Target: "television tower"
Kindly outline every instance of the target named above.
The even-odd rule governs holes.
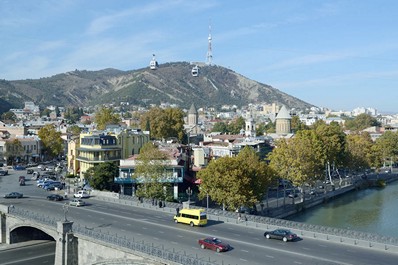
[[[207,65],[211,65],[212,63],[212,50],[211,39],[212,41],[211,32],[211,25],[209,25],[209,29],[208,44],[208,49],[206,57],[206,63]]]

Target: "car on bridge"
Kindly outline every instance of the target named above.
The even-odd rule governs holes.
[[[219,239],[215,237],[206,237],[208,238],[203,238],[198,240],[198,242],[201,248],[204,249],[209,249],[214,250],[217,252],[224,252],[230,250],[231,248],[229,244],[223,242]]]
[[[298,238],[297,234],[294,233],[289,230],[285,229],[277,229],[272,231],[267,231],[264,233],[264,237],[265,237],[268,239],[276,239],[283,240],[284,242],[297,240]]]
[[[77,206],[75,207],[85,206],[85,202],[83,200],[79,199],[74,199],[70,201],[69,204],[71,206]]]
[[[6,198],[22,198],[23,196],[23,194],[18,192],[12,192],[7,194],[3,197]]]
[[[47,196],[47,200],[56,201],[61,201],[65,198],[64,197],[58,194],[52,194]]]

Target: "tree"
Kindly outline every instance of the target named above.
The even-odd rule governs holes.
[[[114,124],[118,124],[121,120],[120,116],[117,114],[115,114],[111,108],[101,107],[95,114],[95,122],[97,125],[97,129],[102,130],[104,130],[105,129],[107,125]]]
[[[347,135],[347,142],[346,146],[347,150],[347,155],[348,153],[347,159],[350,163],[347,163],[348,167],[355,170],[361,168],[370,168],[372,164],[374,164],[375,159],[373,149],[374,144],[368,132],[363,133],[359,133],[351,134]]]
[[[64,117],[68,122],[70,124],[76,123],[80,119],[83,114],[83,110],[81,108],[73,107],[68,107],[65,112]]]
[[[56,131],[55,127],[51,124],[47,124],[39,130],[38,135],[42,142],[44,147],[44,149],[50,157],[59,156],[57,155],[61,154],[64,149],[64,142],[62,138],[61,137],[61,132]]]
[[[230,210],[234,210],[243,205],[247,206],[251,206],[261,201],[269,185],[271,185],[274,174],[272,172],[265,162],[260,160],[258,156],[252,148],[247,146],[235,157],[222,157],[216,160],[212,160],[206,168],[198,172],[197,177],[201,180],[199,198],[202,199],[208,195],[216,202]]]
[[[14,122],[18,119],[17,118],[14,112],[9,111],[7,112],[6,112],[1,115],[1,119],[4,121],[9,121]]]
[[[364,114],[360,114],[353,119],[346,120],[345,125],[345,126],[348,130],[355,131],[360,131],[365,129],[369,127],[376,126],[381,126],[380,122],[377,121],[377,119],[368,114],[362,113]]]
[[[46,108],[47,109],[45,109],[41,112],[41,116],[49,117],[51,113],[51,110],[50,110]]]
[[[387,131],[380,137],[376,140],[374,151],[377,153],[378,161],[377,166],[381,165],[386,166],[386,161],[390,161],[390,164],[395,162],[395,158],[398,154],[398,132]]]
[[[239,134],[241,130],[245,128],[245,119],[241,116],[236,119],[230,122],[227,126],[227,130],[232,134]]]
[[[288,141],[284,139],[277,141],[276,146],[267,158],[270,160],[270,166],[277,174],[281,178],[290,180],[295,186],[301,186],[305,183],[313,184],[317,180],[323,169],[323,164],[320,159],[323,155],[323,150],[321,141],[313,130],[302,130],[297,132],[296,136]]]
[[[112,162],[106,162],[104,163],[100,163],[95,166],[88,169],[84,174],[85,179],[87,179],[90,186],[95,189],[99,190],[103,190],[112,191],[113,189],[114,182],[114,178],[118,176],[119,172],[118,165]]]
[[[24,150],[21,142],[17,139],[13,139],[12,141],[6,141],[5,146],[6,151],[4,155],[6,156],[8,161],[13,165],[15,160],[23,155]]]
[[[291,120],[291,130],[294,132],[298,132],[296,131],[308,129],[310,128],[302,122],[301,122],[299,117],[300,116],[294,115]]]
[[[322,143],[323,149],[323,156],[321,157],[321,161],[324,166],[328,166],[328,174],[330,171],[330,166],[334,166],[336,168],[345,165],[346,159],[346,149],[345,145],[346,139],[346,135],[343,131],[341,126],[337,122],[333,122],[328,125],[323,121],[317,121],[314,125],[315,132]],[[331,178],[330,173],[329,178]]]
[[[76,125],[71,125],[73,126],[69,126],[67,129],[67,133],[72,135],[73,136],[79,136],[81,132],[81,128],[80,127]]]
[[[163,179],[167,177],[166,172],[168,166],[168,158],[167,154],[158,149],[152,142],[147,143],[141,148],[140,153],[137,158],[137,164],[134,173],[134,177],[141,182],[137,190],[137,196],[143,197],[160,199],[164,200],[166,199],[165,188],[169,186]]]
[[[228,132],[227,124],[226,123],[221,121],[222,122],[216,122],[213,127],[212,126],[211,132],[215,132],[226,133]]]
[[[146,129],[150,128],[151,138],[156,139],[166,139],[172,137],[177,137],[181,141],[184,137],[185,134],[184,129],[184,113],[181,109],[175,108],[168,108],[164,109],[156,107],[151,109],[142,115],[140,119],[140,125],[141,129]]]

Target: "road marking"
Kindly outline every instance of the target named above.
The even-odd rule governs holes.
[[[268,255],[265,256],[268,258],[274,258],[274,256]]]
[[[243,252],[249,253],[249,251],[247,250],[240,250]]]
[[[240,258],[241,261],[247,262],[247,260],[245,259]]]

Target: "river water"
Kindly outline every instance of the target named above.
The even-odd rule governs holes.
[[[363,190],[350,192],[326,203],[307,210],[304,212],[285,219],[299,222],[347,229],[365,232],[373,233],[386,236],[398,237],[398,181],[387,184],[386,188],[371,188]]]

